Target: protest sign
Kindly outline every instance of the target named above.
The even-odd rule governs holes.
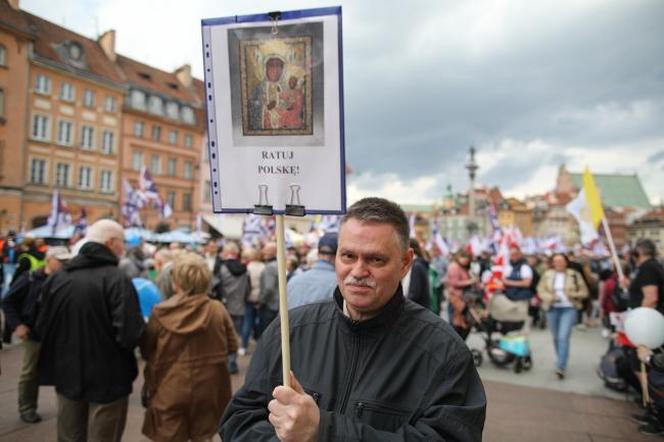
[[[202,20],[202,25],[212,200],[214,212],[241,213],[253,212],[256,206],[270,206],[276,214],[285,213],[288,205],[303,206],[309,214],[342,213],[345,209],[345,177],[341,24],[341,7],[228,17]]]

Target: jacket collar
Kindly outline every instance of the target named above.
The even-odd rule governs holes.
[[[364,321],[356,321],[343,314],[343,305],[344,299],[338,287],[336,289],[334,293],[334,300],[337,313],[342,329],[350,333],[365,334],[372,334],[378,332],[392,324],[400,315],[404,305],[405,301],[402,290],[401,283],[393,296],[378,314],[372,318]]]
[[[82,246],[79,252],[66,266],[66,270],[69,271],[85,268],[91,268],[105,266],[118,266],[118,259],[108,247],[100,243],[88,242]]]

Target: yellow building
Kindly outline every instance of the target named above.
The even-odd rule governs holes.
[[[145,208],[141,215],[147,227],[154,228],[163,221],[171,228],[182,227],[193,228],[202,198],[201,188],[210,170],[200,168],[205,123],[203,109],[204,86],[201,81],[193,78],[188,64],[172,72],[162,71],[115,53],[115,32],[110,30],[94,41],[21,10],[18,0],[0,0],[0,233],[9,230],[25,230],[45,224],[51,209],[51,197],[57,189],[68,204],[75,221],[84,206],[90,223],[102,217],[121,218],[122,182],[126,179],[136,188],[140,168],[144,165],[151,171],[161,198],[174,209],[171,218],[162,221],[158,208]]]
[[[161,223],[167,223],[170,229],[179,227],[194,228],[200,205],[200,190],[201,158],[204,128],[202,100],[187,64],[171,73],[154,68],[123,56],[117,56],[116,63],[126,75],[127,94],[123,114],[123,127],[122,142],[123,158],[121,175],[134,187],[138,186],[140,169],[144,166],[149,170],[160,196],[173,210],[172,216],[163,220],[159,211],[151,207],[141,210],[141,218],[146,227],[154,229]],[[203,174],[209,175],[209,171],[204,169]]]
[[[23,115],[23,142],[15,145],[11,153],[12,169],[20,170],[21,178],[15,178],[15,183],[21,181],[20,204],[12,207],[20,228],[28,229],[44,224],[50,212],[52,194],[57,188],[67,202],[75,220],[84,206],[90,221],[106,216],[118,217],[119,213],[118,190],[119,143],[123,92],[121,74],[104,53],[99,43],[18,9],[10,8],[3,2],[2,21],[9,20],[26,23],[32,34],[28,43],[27,58],[23,60],[27,83],[23,89],[22,105],[16,115]],[[19,70],[12,69],[11,78],[18,77]],[[3,199],[0,204],[4,207],[9,204]]]
[[[16,1],[9,3],[3,0],[0,3],[0,234],[9,230],[21,230],[21,213],[25,167],[23,152],[25,147],[26,133],[26,117],[25,92],[28,87],[29,66],[28,59],[29,46],[35,35],[30,29],[28,21],[15,10],[19,7]]]

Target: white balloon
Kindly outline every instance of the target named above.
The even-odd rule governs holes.
[[[654,349],[664,345],[664,316],[654,308],[640,307],[628,312],[624,325],[625,332],[630,341],[637,346],[642,345]]]

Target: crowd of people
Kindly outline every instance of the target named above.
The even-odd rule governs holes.
[[[137,355],[145,361],[142,401],[146,409],[142,432],[151,440],[208,440],[218,431],[224,440],[263,440],[275,436],[283,441],[332,440],[481,440],[487,400],[465,340],[476,325],[468,311],[479,303],[487,307],[485,315],[523,320],[526,335],[530,327],[549,327],[556,360],[550,374],[563,382],[568,375],[572,330],[600,326],[612,349],[622,348],[615,369],[637,396],[641,394],[640,361],[648,364],[651,399],[644,414],[634,415],[643,433],[664,434],[664,375],[664,353],[610,340],[619,330],[616,313],[642,305],[664,313],[664,271],[652,241],[642,240],[620,258],[625,275],[621,281],[610,257],[597,257],[583,250],[524,254],[516,241],[474,256],[469,246],[446,256],[435,242],[410,231],[408,218],[396,204],[377,198],[366,198],[351,206],[336,231],[323,234],[316,244],[303,243],[287,248],[287,287],[292,349],[290,386],[282,386],[277,245],[269,235],[252,244],[217,238],[200,246],[164,245],[160,247],[126,236],[120,223],[102,219],[89,227],[85,237],[68,246],[46,244],[43,240],[10,236],[2,239],[4,342],[22,341],[24,349],[22,370],[18,382],[18,412],[24,423],[39,423],[38,386],[55,385],[58,402],[58,440],[120,440],[125,426],[129,394],[138,372]],[[238,372],[238,358],[251,354],[251,363],[243,386],[233,396],[230,379]]]

